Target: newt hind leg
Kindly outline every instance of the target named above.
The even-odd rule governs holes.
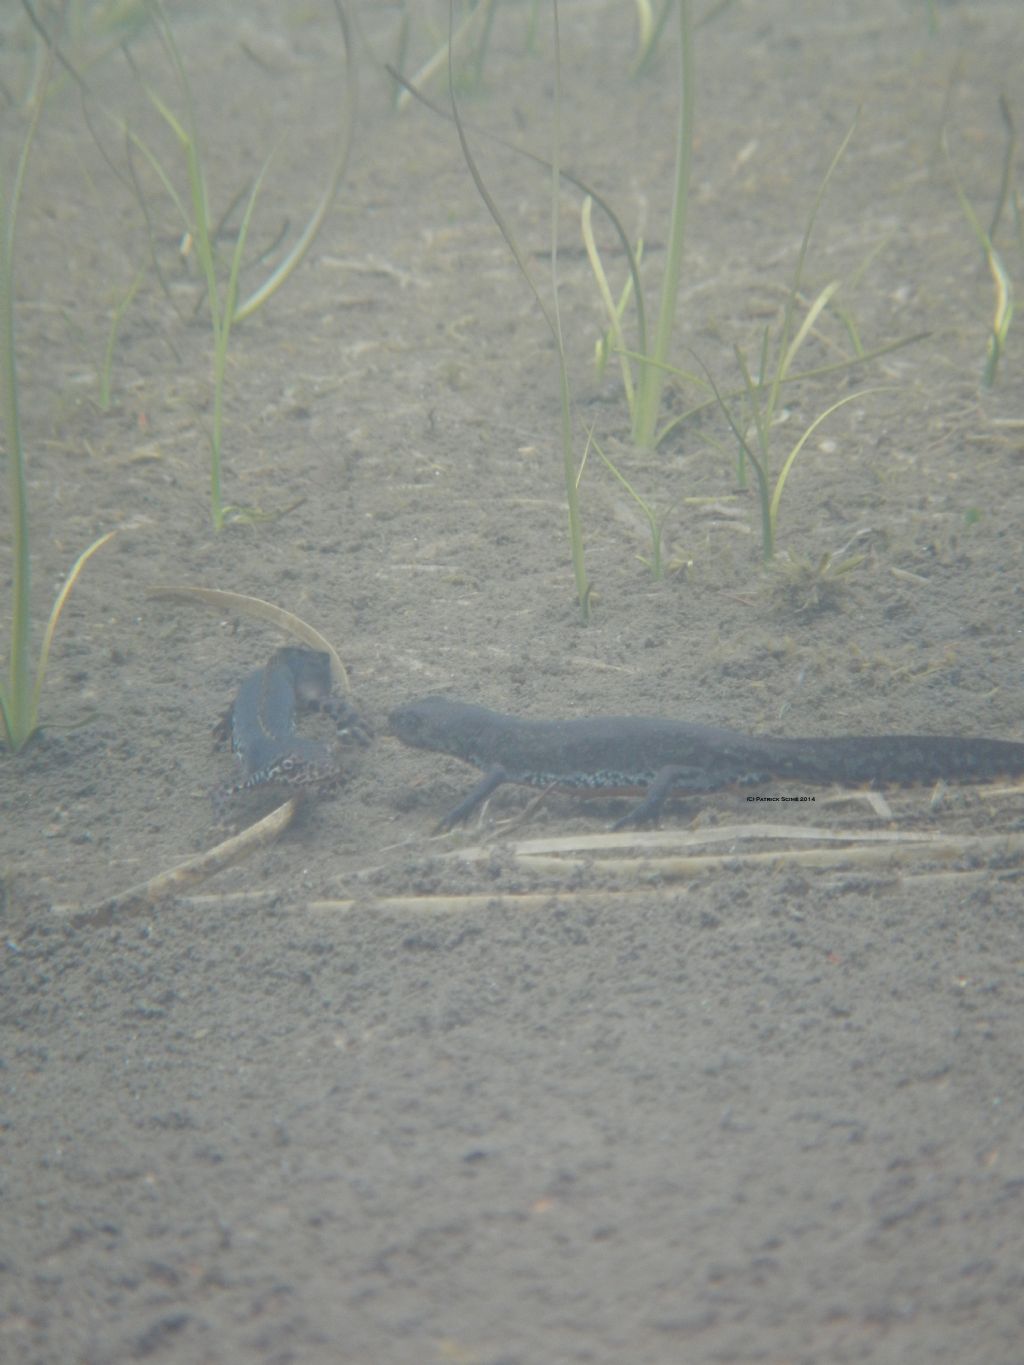
[[[693,792],[712,790],[718,784],[712,780],[704,769],[688,765],[669,765],[659,770],[646,789],[643,798],[611,825],[613,831],[631,826],[656,825],[666,798],[674,791]]]

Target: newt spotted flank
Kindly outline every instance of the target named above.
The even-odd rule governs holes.
[[[857,736],[794,738],[748,735],[730,729],[656,717],[615,716],[557,720],[526,720],[442,696],[428,696],[397,707],[389,716],[392,733],[411,746],[448,754],[483,770],[485,776],[439,823],[445,830],[466,819],[499,785],[508,782],[607,796],[643,792],[642,798],[612,827],[655,822],[668,794],[703,792],[729,786],[789,780],[823,784],[907,784],[939,781],[982,782],[1005,776],[1024,776],[1024,743],[984,738],[918,735]]]
[[[333,719],[338,735],[365,744],[370,734],[349,703],[331,695],[330,659],[326,653],[288,645],[277,650],[265,665],[244,678],[236,698],[213,732],[220,741],[229,741],[243,771],[240,780],[214,791],[214,804],[219,810],[234,795],[267,785],[308,786],[333,782],[341,773],[336,748],[325,741],[301,737],[294,727],[299,710],[323,711]]]

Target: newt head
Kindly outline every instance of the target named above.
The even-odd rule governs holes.
[[[296,646],[283,646],[276,650],[269,661],[267,667],[283,666],[290,674],[296,697],[302,703],[307,705],[322,701],[331,695],[330,659],[327,653]]]
[[[492,729],[497,715],[488,709],[441,695],[431,695],[408,702],[392,710],[389,716],[389,731],[403,742],[411,746],[449,754],[474,761],[469,757],[478,751],[480,738]]]

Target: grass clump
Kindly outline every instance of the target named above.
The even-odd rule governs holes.
[[[658,427],[679,289],[689,194],[695,112],[694,40],[689,0],[667,0],[656,19],[647,3],[638,3],[641,65],[645,65],[661,30],[673,9],[678,20],[679,70],[679,101],[673,195],[664,273],[662,278],[659,307],[653,335],[649,334],[645,302],[639,282],[639,262],[642,255],[642,242],[635,249],[624,239],[631,279],[616,303],[590,229],[590,200],[584,200],[582,223],[584,244],[609,323],[608,341],[619,354],[633,443],[644,450],[656,447],[667,433]],[[638,341],[635,350],[626,350],[621,320],[632,293]]]
[[[880,390],[877,386],[848,394],[828,406],[809,423],[781,461],[777,474],[773,476],[770,435],[777,418],[782,387],[793,374],[796,358],[822,313],[839,292],[843,282],[836,278],[819,290],[797,327],[796,319],[807,253],[816,217],[830,180],[849,143],[857,124],[855,119],[833,157],[818,190],[804,231],[793,280],[787,295],[778,335],[774,339],[774,365],[771,359],[773,343],[769,328],[764,329],[756,377],[743,351],[736,345],[733,350],[742,380],[747,421],[738,421],[707,370],[718,404],[738,443],[738,482],[745,487],[746,463],[753,467],[761,514],[763,560],[769,561],[774,557],[779,507],[788,476],[810,437],[832,414],[848,404]],[[866,359],[854,326],[848,327],[857,352],[846,364],[847,368]]]
[[[647,525],[650,543],[649,554],[637,556],[657,582],[668,574],[686,566],[690,561],[674,560],[670,563],[666,563],[664,544],[664,531],[666,522],[673,509],[669,507],[660,509],[640,493],[598,442],[591,429],[589,433],[580,472],[581,478],[591,444],[606,468],[639,510]]]
[[[133,186],[146,222],[152,260],[159,279],[162,275],[156,253],[153,211],[142,188],[134,162],[136,155],[143,157],[170,201],[184,239],[194,251],[201,271],[213,342],[213,413],[210,440],[210,506],[214,528],[219,531],[228,520],[254,520],[262,514],[223,502],[221,471],[224,390],[228,351],[233,327],[248,318],[273,296],[304,258],[315,239],[336,196],[348,162],[353,133],[356,87],[354,58],[348,17],[340,0],[333,1],[345,48],[345,81],[339,109],[335,151],[321,197],[288,253],[248,296],[240,297],[240,277],[253,215],[274,153],[270,151],[247,190],[235,197],[234,205],[245,203],[234,247],[225,268],[218,251],[220,227],[211,215],[209,179],[204,159],[195,101],[184,64],[161,0],[147,0],[147,6],[174,74],[180,112],[176,112],[132,62],[141,89],[174,138],[184,162],[187,193],[179,193],[172,170],[162,162],[150,145],[130,127],[124,127]]]
[[[982,379],[983,386],[990,389],[995,383],[1000,362],[1006,348],[1014,310],[1014,283],[994,240],[1007,202],[1011,207],[1018,246],[1024,253],[1024,218],[1019,197],[1013,182],[1013,171],[1016,147],[1016,130],[1008,100],[1004,93],[999,100],[1001,116],[1007,133],[999,190],[989,229],[983,226],[956,174],[944,133],[942,142],[949,172],[958,201],[980,247],[993,283],[994,293],[994,311],[987,344]]]
[[[773,582],[777,595],[799,613],[821,610],[834,606],[848,584],[848,575],[863,565],[867,557],[863,554],[847,555],[842,552],[826,552],[815,560],[797,551],[789,550],[779,555],[772,564],[775,574]]]
[[[805,264],[812,232],[827,186],[856,128],[855,119],[835,154],[818,189],[805,228],[792,281],[786,293],[781,320],[774,336],[769,326],[762,333],[757,364],[753,366],[740,346],[733,347],[740,385],[724,393],[703,361],[694,356],[703,377],[665,364],[664,371],[704,386],[712,396],[671,421],[662,433],[662,438],[688,418],[715,404],[721,410],[736,441],[737,457],[736,477],[739,488],[747,488],[748,468],[753,469],[761,516],[762,557],[767,563],[775,555],[779,511],[783,494],[794,465],[812,435],[833,414],[846,405],[889,387],[873,386],[846,395],[826,407],[807,426],[780,458],[773,454],[773,432],[782,418],[781,397],[786,385],[850,371],[924,338],[928,333],[918,333],[865,350],[852,315],[838,301],[846,280],[833,278],[805,305],[803,291]],[[836,311],[853,346],[853,355],[805,370],[796,369],[797,358],[825,311]],[[861,274],[875,253],[871,253],[856,273]]]

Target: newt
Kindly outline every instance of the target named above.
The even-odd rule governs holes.
[[[304,738],[295,730],[298,711],[320,711],[331,716],[339,737],[366,744],[370,733],[350,703],[331,695],[330,659],[326,653],[288,645],[275,651],[266,665],[250,673],[243,681],[235,699],[213,731],[220,742],[229,741],[243,772],[239,780],[216,790],[212,796],[218,810],[234,795],[264,786],[279,784],[305,787],[330,784],[341,775],[336,747],[323,740]]]
[[[611,827],[655,822],[668,794],[705,792],[733,785],[750,785],[780,780],[865,785],[926,783],[941,780],[980,782],[1024,774],[1024,743],[997,739],[907,734],[802,738],[749,735],[728,728],[649,716],[607,716],[560,720],[523,719],[443,696],[428,696],[397,707],[389,717],[391,732],[408,745],[451,755],[484,771],[483,779],[440,821],[439,829],[449,829],[464,820],[501,784],[510,782],[594,795],[619,796],[642,791],[642,799]]]

